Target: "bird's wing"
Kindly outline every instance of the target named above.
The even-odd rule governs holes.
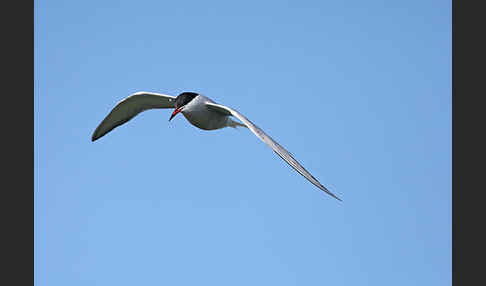
[[[149,109],[164,108],[173,108],[176,97],[163,94],[148,92],[137,92],[120,101],[116,105],[99,125],[94,132],[91,139],[93,141],[98,139],[115,128],[127,122],[141,112]]]
[[[293,168],[308,180],[316,186],[328,194],[337,199],[341,201],[342,200],[328,190],[315,178],[296,160],[293,157],[289,152],[278,143],[269,136],[262,130],[241,114],[233,109],[225,106],[214,103],[206,102],[206,106],[210,109],[226,115],[231,115],[237,118],[241,121],[261,140],[271,147],[276,154],[277,154]]]

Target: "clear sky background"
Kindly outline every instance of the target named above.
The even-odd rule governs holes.
[[[34,39],[35,171],[34,210],[34,280],[36,285],[425,285],[451,285],[451,1],[177,1],[35,1]],[[93,131],[118,101],[137,91],[152,91],[174,95],[192,90],[238,110],[289,150],[323,185],[343,199],[342,203],[327,195],[299,175],[247,129],[199,130],[179,115],[169,123],[170,110],[148,110],[94,143],[89,140]]]

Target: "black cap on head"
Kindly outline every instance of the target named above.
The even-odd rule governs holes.
[[[176,109],[187,104],[199,94],[192,92],[183,92],[176,97],[175,103],[175,107]]]

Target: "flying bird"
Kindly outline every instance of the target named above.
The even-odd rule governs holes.
[[[273,149],[273,151],[298,172],[313,184],[323,191],[340,201],[342,200],[332,193],[327,189],[300,164],[289,152],[243,115],[232,108],[218,104],[206,96],[192,92],[183,92],[176,97],[168,95],[150,92],[137,92],[118,102],[116,105],[98,126],[90,139],[94,141],[100,138],[115,128],[127,122],[141,112],[151,109],[160,109],[175,108],[168,121],[181,112],[187,120],[193,125],[204,130],[213,130],[228,127],[236,128],[238,126],[245,127],[249,129],[261,140]],[[235,117],[243,123],[236,121],[231,117]]]

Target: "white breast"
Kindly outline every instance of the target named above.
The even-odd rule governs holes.
[[[211,130],[223,128],[227,126],[228,116],[221,114],[207,108],[205,104],[207,102],[216,103],[208,98],[202,95],[198,95],[185,106],[181,111],[186,119],[193,125],[199,128],[206,130]]]

